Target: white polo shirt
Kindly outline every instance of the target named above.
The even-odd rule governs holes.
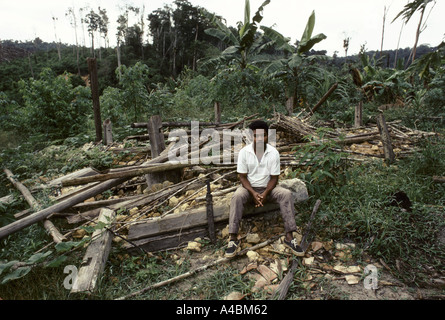
[[[266,187],[270,179],[270,175],[280,175],[280,155],[276,148],[268,144],[266,145],[266,149],[260,162],[258,159],[253,148],[253,142],[240,150],[237,162],[237,173],[247,173],[247,177],[252,187]]]

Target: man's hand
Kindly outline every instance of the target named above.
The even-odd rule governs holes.
[[[255,207],[257,207],[264,206],[265,202],[266,204],[267,192],[265,191],[262,193],[253,192],[252,195],[254,199],[255,203]]]
[[[255,191],[252,193],[253,199],[254,197],[255,207],[258,207],[263,206],[263,202],[265,199],[264,195],[256,192]]]

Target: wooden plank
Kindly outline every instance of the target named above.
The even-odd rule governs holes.
[[[107,229],[115,220],[115,211],[103,208],[99,216],[98,221],[104,223],[106,226],[102,228],[95,230],[92,235],[92,241],[89,245],[82,261],[82,265],[74,282],[70,293],[77,293],[82,292],[89,293],[93,293],[97,286],[97,283],[104,269],[111,247],[113,236],[112,232]]]
[[[162,128],[162,123],[161,119],[159,115],[156,115],[151,117],[148,123],[147,127],[150,140],[150,144],[151,148],[152,158],[158,157],[165,148],[164,135],[163,137]]]
[[[166,216],[162,218],[156,218],[148,222],[137,223],[130,226],[127,239],[133,241],[170,233],[177,233],[189,229],[197,227],[207,227],[207,213],[206,206],[202,208],[200,208]],[[243,216],[245,217],[262,213],[271,212],[279,210],[279,206],[274,203],[269,203],[264,206],[256,208],[252,206],[246,209]],[[218,205],[213,208],[214,223],[226,222],[229,218],[229,205]]]

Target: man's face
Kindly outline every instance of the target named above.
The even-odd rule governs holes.
[[[268,134],[267,130],[261,129],[257,129],[253,130],[253,137],[255,146],[262,146],[264,147],[268,142]]]

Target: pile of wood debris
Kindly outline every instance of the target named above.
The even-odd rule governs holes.
[[[137,147],[125,148],[125,143],[108,142],[102,146],[104,150],[116,153],[124,153],[128,156],[106,172],[99,172],[93,168],[86,168],[33,187],[29,190],[21,183],[15,180],[13,173],[5,169],[8,179],[19,190],[30,205],[30,209],[16,214],[17,221],[0,228],[0,239],[37,222],[42,222],[56,243],[86,236],[85,226],[102,221],[103,227],[94,234],[84,260],[89,262],[85,284],[79,283],[75,291],[92,291],[97,277],[106,260],[112,240],[124,242],[124,246],[131,252],[144,253],[186,246],[194,239],[208,236],[212,239],[225,236],[223,232],[228,220],[228,206],[231,196],[239,184],[233,159],[228,165],[218,161],[194,164],[169,161],[175,146],[177,141],[171,142],[168,146],[164,145],[169,128],[182,127],[190,140],[190,123],[162,123],[159,117],[153,117],[148,124],[134,124],[134,127],[148,127],[149,144],[146,137],[136,136],[128,137],[139,141]],[[277,129],[277,149],[281,152],[282,168],[281,180],[286,177],[290,169],[299,163],[294,151],[307,145],[333,141],[336,146],[332,150],[350,153],[352,159],[363,161],[368,158],[386,158],[385,147],[380,128],[373,126],[345,129],[321,130],[298,118],[277,114],[270,121],[272,129]],[[436,134],[406,128],[398,122],[390,122],[387,129],[395,157],[401,157],[413,151],[416,142],[423,137]],[[52,199],[54,204],[44,209],[33,197],[31,192],[43,188],[57,190],[57,195]],[[200,124],[221,133],[230,129],[243,128],[254,115],[235,123],[223,124]],[[220,148],[222,141],[208,139],[199,143],[198,153],[208,155],[210,150],[214,150],[216,142]],[[293,186],[297,202],[308,199],[306,187],[301,181],[294,181]],[[73,228],[65,234],[61,234],[51,221],[57,217],[63,217]],[[246,216],[278,211],[277,205],[269,204],[262,208],[252,208]],[[269,250],[283,251],[278,241],[267,243]],[[1,203],[11,200],[9,196],[0,199]],[[247,139],[236,139],[232,139],[245,144]],[[241,147],[233,144],[233,150]],[[219,155],[211,157],[221,159]],[[86,147],[96,147],[92,144]]]

